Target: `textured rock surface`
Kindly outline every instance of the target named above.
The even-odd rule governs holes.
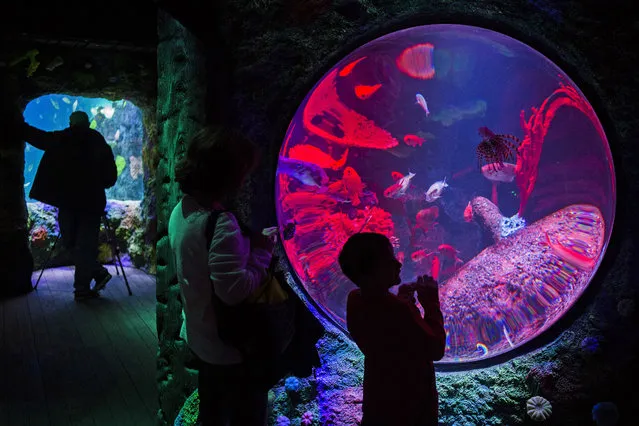
[[[447,279],[440,290],[440,299],[445,307],[444,321],[449,327],[448,339],[452,347],[444,360],[449,362],[453,359],[478,359],[477,345],[479,340],[487,346],[486,355],[491,356],[508,351],[532,339],[560,318],[587,287],[591,274],[604,245],[604,222],[599,209],[588,205],[571,205],[541,219],[514,234],[484,249],[460,268],[454,275]],[[590,248],[585,254],[589,261],[578,267],[557,253],[557,247],[580,246]],[[551,246],[548,240],[557,241]]]
[[[498,207],[487,199],[483,197],[475,197],[471,202],[471,204],[473,219],[477,221],[484,229],[488,231],[495,242],[501,241],[501,225],[502,215]]]
[[[187,367],[191,357],[185,342],[178,337],[182,323],[177,278],[168,239],[168,223],[171,212],[181,195],[178,187],[173,180],[175,164],[184,152],[186,142],[203,126],[205,109],[204,98],[206,85],[202,53],[195,38],[181,25],[162,12],[159,16],[158,76],[158,151],[159,158],[155,179],[157,199],[157,325],[159,340],[158,365],[158,381],[160,401],[159,424],[172,424],[184,401],[196,387],[196,373]]]
[[[555,7],[550,2],[484,0],[470,3],[445,1],[335,1],[330,7],[316,0],[310,14],[299,14],[289,2],[233,0],[220,3],[219,18],[229,58],[228,63],[235,64],[232,82],[227,88],[228,97],[220,100],[229,115],[238,117],[239,125],[264,146],[265,156],[258,176],[247,190],[270,200],[253,199],[253,207],[260,207],[264,222],[273,221],[273,170],[282,139],[291,117],[310,89],[333,64],[359,45],[387,32],[407,26],[446,21],[478,25],[500,30],[533,46],[557,62],[581,86],[584,81],[591,87],[585,93],[600,114],[608,112],[613,122],[603,121],[610,138],[619,177],[624,177],[627,187],[619,188],[619,213],[637,212],[638,206],[639,161],[635,142],[639,126],[636,104],[639,77],[633,64],[638,58],[633,36],[638,27],[622,3],[601,8],[601,3],[566,1]],[[622,232],[615,236],[592,289],[574,309],[574,319],[557,339],[544,347],[499,365],[463,372],[438,374],[441,422],[446,425],[505,425],[528,424],[525,402],[537,394],[552,402],[553,413],[547,424],[566,425],[591,424],[591,407],[598,401],[615,401],[621,414],[620,424],[633,425],[639,412],[636,395],[634,379],[639,373],[633,354],[639,349],[639,336],[633,324],[637,316],[624,317],[617,312],[618,301],[637,300],[636,278],[639,274],[636,243],[639,239],[636,223],[617,218],[616,225]],[[360,407],[354,389],[361,385],[362,355],[345,336],[330,328],[320,347],[325,365],[317,373],[319,424],[356,424]],[[580,344],[586,336],[602,336],[602,352],[593,354],[582,350]],[[538,194],[533,193],[529,202],[535,205]],[[276,416],[288,413],[276,406]]]

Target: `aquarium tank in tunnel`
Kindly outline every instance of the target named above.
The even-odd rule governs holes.
[[[592,107],[579,88],[558,66],[530,47],[514,39],[486,29],[457,25],[427,25],[399,31],[369,42],[342,59],[319,80],[300,105],[289,126],[279,155],[276,182],[278,224],[283,244],[296,278],[329,319],[346,331],[346,298],[355,287],[341,272],[336,258],[348,237],[359,232],[377,232],[388,236],[402,265],[402,282],[410,282],[425,273],[437,277],[447,336],[444,363],[461,363],[486,359],[511,351],[544,332],[570,309],[589,284],[604,255],[613,225],[616,199],[614,169],[606,135]]]
[[[25,122],[42,130],[49,131],[63,130],[69,126],[69,117],[73,111],[83,111],[88,114],[91,128],[95,129],[102,134],[114,153],[118,176],[116,184],[105,192],[109,200],[142,200],[144,192],[142,158],[142,150],[145,136],[141,111],[132,102],[125,100],[113,101],[101,98],[76,97],[62,94],[49,94],[33,100],[28,104],[24,112]],[[25,196],[28,202],[35,202],[29,196],[30,187],[44,152],[27,144],[25,150]]]

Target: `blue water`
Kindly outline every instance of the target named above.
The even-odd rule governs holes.
[[[70,114],[74,111],[84,111],[88,115],[93,127],[103,135],[113,151],[115,157],[122,157],[120,172],[115,186],[107,190],[107,198],[121,200],[141,200],[144,192],[141,159],[145,136],[141,111],[129,101],[124,100],[114,101],[102,98],[92,98],[78,97],[62,94],[50,94],[35,99],[28,104],[24,112],[25,122],[44,131],[55,131],[67,128]],[[27,144],[25,150],[25,196],[28,202],[36,201],[29,198],[29,191],[44,152]]]

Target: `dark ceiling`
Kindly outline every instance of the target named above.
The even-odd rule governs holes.
[[[67,38],[97,41],[113,41],[150,47],[157,45],[157,8],[153,0],[130,0],[88,1],[80,2],[76,0],[58,1],[19,0],[3,3],[0,19],[0,29],[4,39],[13,39],[17,36],[26,35],[52,39]]]

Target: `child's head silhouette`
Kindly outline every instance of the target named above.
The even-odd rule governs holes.
[[[359,233],[350,237],[341,250],[338,260],[344,275],[365,292],[374,291],[386,291],[391,287],[400,283],[401,263],[395,258],[392,245],[386,236],[376,233]]]

